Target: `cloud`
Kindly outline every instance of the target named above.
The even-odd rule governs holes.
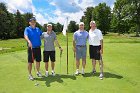
[[[111,7],[113,10],[114,5],[114,1],[116,0],[69,0],[69,2],[66,0],[49,0],[50,4],[57,7],[57,8],[54,12],[54,14],[57,16],[53,18],[52,21],[53,22],[60,22],[62,25],[64,22],[66,17],[70,18],[68,19],[70,20],[77,21],[75,22],[79,23],[81,18],[84,14],[83,12],[85,11],[87,7],[94,7],[98,5],[99,3],[103,3],[103,2],[107,3],[107,5]]]
[[[37,21],[42,25],[48,22],[47,20],[43,15],[43,14],[37,12],[37,10],[33,4],[32,0],[0,0],[0,2],[5,2],[6,3],[8,7],[8,11],[12,13],[16,13],[17,10],[19,10],[22,14],[28,12],[29,12],[33,13],[36,17]]]
[[[27,12],[32,12],[32,0],[25,0],[27,1],[23,0],[1,0],[1,1],[6,3],[8,7],[8,11],[14,13],[18,10],[17,9],[22,13]]]
[[[80,11],[80,7],[73,2],[75,0],[68,0],[70,1],[64,0],[51,0],[53,1],[48,0],[48,2],[52,5],[56,6],[56,8],[57,8],[64,13],[75,13]],[[76,6],[73,6],[74,5]]]
[[[22,13],[31,12],[35,15],[38,22],[43,25],[44,24],[48,22],[53,22],[55,23],[60,22],[62,25],[65,21],[65,18],[68,17],[70,21],[71,20],[76,21],[78,24],[81,18],[84,14],[83,12],[85,11],[87,7],[94,7],[100,3],[104,3],[102,2],[108,3],[106,4],[112,8],[110,9],[113,9],[115,0],[38,0],[38,1],[36,0],[0,0],[0,2],[4,2],[7,3],[8,9],[10,12],[14,13],[18,10],[17,9]],[[46,3],[45,5],[43,4]],[[47,9],[46,7],[47,5]],[[38,3],[39,2],[39,5]]]

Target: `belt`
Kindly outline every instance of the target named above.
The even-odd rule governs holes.
[[[86,45],[75,45],[78,47],[86,47]]]

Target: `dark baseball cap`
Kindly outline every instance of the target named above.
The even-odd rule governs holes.
[[[29,22],[34,21],[36,21],[36,19],[37,18],[33,17],[29,19]]]

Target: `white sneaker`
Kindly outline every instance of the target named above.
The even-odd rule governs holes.
[[[37,72],[37,76],[40,77],[42,77],[42,74],[39,72]]]
[[[49,76],[49,72],[47,71],[46,70],[45,76],[48,77]]]
[[[82,69],[81,74],[84,75],[85,74],[84,69]]]
[[[29,80],[34,80],[33,76],[31,75],[29,75]]]
[[[79,70],[77,69],[75,73],[75,75],[79,75]]]
[[[52,76],[55,76],[55,72],[53,70],[52,72]]]
[[[103,73],[100,73],[99,79],[100,78],[102,81],[103,77]]]

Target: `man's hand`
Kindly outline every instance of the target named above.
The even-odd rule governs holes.
[[[74,46],[73,51],[76,52],[76,48]]]
[[[103,49],[101,49],[100,52],[100,54],[103,54]]]
[[[64,51],[63,50],[60,46],[59,50],[60,48],[60,51]]]
[[[28,46],[31,48],[32,48],[32,44],[29,40],[28,42]]]

